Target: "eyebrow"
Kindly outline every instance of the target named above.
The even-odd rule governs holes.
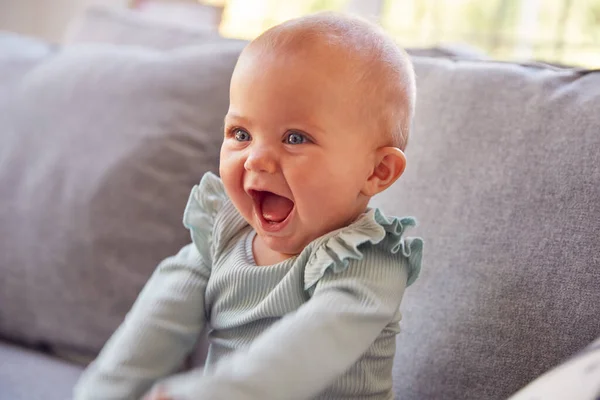
[[[228,124],[227,123],[228,120],[232,120],[239,121],[245,124],[249,124],[250,123],[249,119],[239,115],[240,114],[232,113],[229,112],[225,115],[224,120],[224,124]]]

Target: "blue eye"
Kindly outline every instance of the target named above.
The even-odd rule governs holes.
[[[240,142],[249,141],[251,138],[249,133],[241,129],[235,129],[234,131],[235,137],[235,139]]]
[[[296,145],[306,143],[308,140],[305,136],[299,133],[293,132],[286,137],[286,142],[287,144]]]

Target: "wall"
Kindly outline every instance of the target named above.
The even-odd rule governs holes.
[[[59,43],[66,28],[69,22],[82,8],[91,3],[99,3],[118,6],[127,6],[128,0],[0,0],[0,31],[10,31],[26,35],[36,36],[54,43]]]

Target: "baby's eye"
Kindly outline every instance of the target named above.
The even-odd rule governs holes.
[[[234,132],[235,139],[240,142],[249,141],[251,138],[249,133],[241,129],[235,129]]]
[[[305,136],[301,134],[296,132],[291,132],[286,138],[286,143],[289,144],[294,145],[306,143],[308,140]]]

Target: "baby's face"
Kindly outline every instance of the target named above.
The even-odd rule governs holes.
[[[228,195],[241,214],[256,231],[263,243],[272,251],[286,255],[296,255],[313,240],[326,233],[347,225],[363,212],[369,199],[362,192],[365,182],[373,171],[375,143],[359,110],[359,99],[343,60],[323,55],[307,64],[299,55],[284,56],[250,50],[240,58],[231,82],[230,105],[225,121],[225,136],[221,151],[220,173]]]

